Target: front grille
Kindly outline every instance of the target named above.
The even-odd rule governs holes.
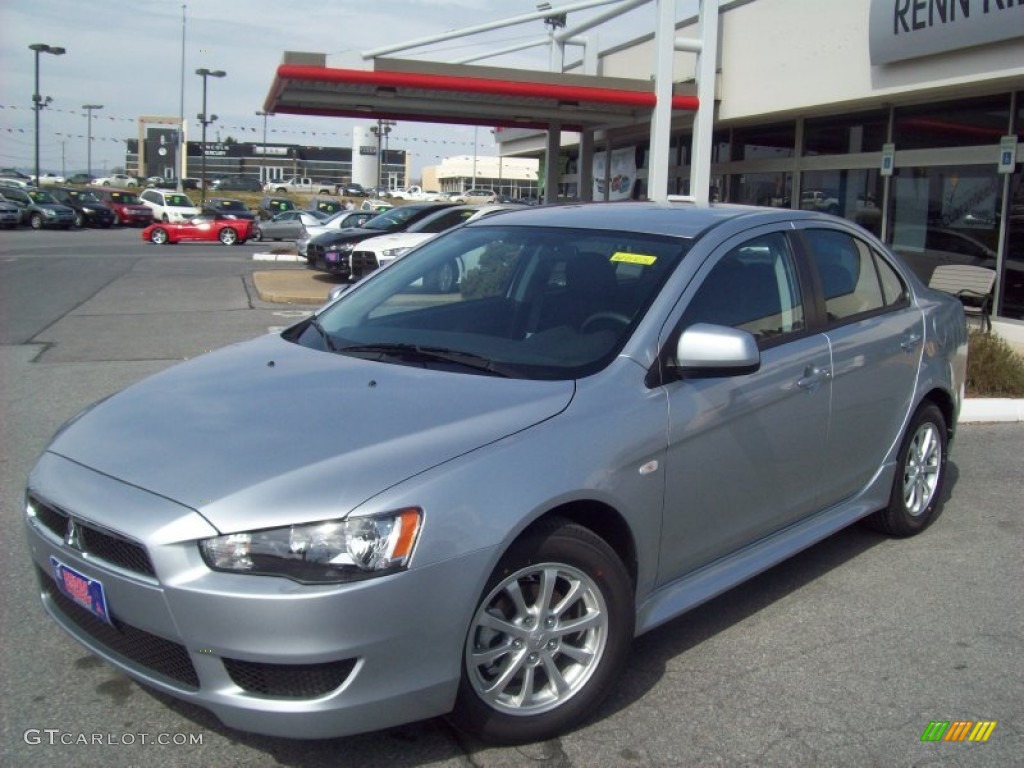
[[[66,541],[69,528],[69,520],[74,519],[78,545],[82,552],[126,570],[150,576],[155,576],[155,571],[146,550],[140,545],[74,518],[33,496],[30,500],[37,520],[55,535]]]
[[[377,269],[378,263],[376,257],[372,252],[354,251],[351,258],[353,274],[363,274],[368,273]]]
[[[303,699],[319,697],[339,688],[347,680],[355,665],[354,659],[326,663],[294,665],[260,663],[224,658],[223,663],[229,675],[236,685],[249,692],[273,697]]]
[[[192,690],[199,690],[199,680],[186,647],[152,634],[112,617],[113,625],[105,623],[64,595],[58,588],[52,577],[41,569],[37,569],[40,583],[52,607],[96,643],[112,654],[122,657]]]

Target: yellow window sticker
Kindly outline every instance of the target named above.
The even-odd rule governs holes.
[[[651,266],[656,262],[657,257],[650,255],[637,254],[620,252],[615,252],[610,259],[612,262],[616,262],[636,264],[646,266]]]

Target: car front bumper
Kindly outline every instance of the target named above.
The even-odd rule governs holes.
[[[303,585],[284,578],[213,572],[204,565],[195,540],[217,533],[197,512],[46,453],[33,472],[30,488],[36,511],[26,517],[29,545],[44,607],[55,621],[84,646],[134,678],[161,691],[211,710],[228,726],[262,734],[295,738],[328,738],[379,729],[448,712],[454,703],[468,622],[492,552],[479,551],[432,566],[342,585]],[[106,622],[56,587],[60,566],[103,585]],[[133,537],[123,534],[116,523],[131,520]]]

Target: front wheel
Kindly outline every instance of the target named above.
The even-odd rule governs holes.
[[[946,473],[948,438],[946,421],[940,409],[931,402],[920,407],[908,425],[897,459],[897,472],[892,489],[888,507],[873,514],[865,520],[872,528],[892,536],[907,537],[923,531],[939,514],[943,503],[943,489]]]
[[[74,226],[77,228],[83,228],[85,225],[85,221],[84,217],[82,213],[76,213],[74,220]]]
[[[154,228],[150,234],[150,241],[155,244],[160,245],[166,244],[168,241],[168,236],[167,231],[162,228]]]
[[[33,213],[30,218],[30,225],[32,229],[37,230],[41,230],[44,224],[42,215],[37,213]]]
[[[521,743],[552,738],[577,725],[592,713],[611,688],[626,659],[634,628],[633,586],[624,566],[609,544],[585,527],[557,518],[538,525],[510,547],[491,576],[470,626],[464,650],[462,678],[451,718],[457,726],[484,739],[504,743]]]
[[[218,237],[221,243],[225,245],[234,245],[238,238],[236,231],[230,227],[226,227],[220,231]]]

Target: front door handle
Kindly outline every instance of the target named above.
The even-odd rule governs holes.
[[[828,369],[817,366],[806,366],[803,376],[797,382],[797,386],[810,392],[814,392],[821,384],[829,379],[831,375]]]

